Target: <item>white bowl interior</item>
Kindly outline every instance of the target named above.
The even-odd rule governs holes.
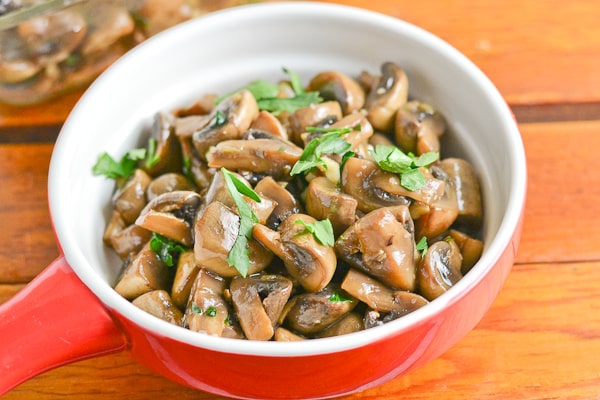
[[[155,112],[187,104],[206,92],[226,93],[257,78],[275,82],[285,76],[281,67],[293,69],[306,81],[318,71],[339,70],[356,77],[363,69],[377,73],[382,62],[393,61],[405,68],[409,78],[411,97],[422,99],[436,106],[447,118],[451,130],[443,156],[454,155],[464,156],[473,163],[480,176],[485,203],[484,254],[479,263],[458,285],[465,289],[477,282],[491,267],[509,241],[519,217],[525,192],[525,161],[519,133],[508,108],[494,87],[476,67],[454,49],[434,36],[399,20],[358,9],[314,3],[283,3],[251,6],[219,12],[178,26],[143,43],[117,62],[94,83],[78,103],[62,129],[52,158],[49,182],[50,207],[58,237],[68,261],[78,275],[104,303],[139,324],[187,342],[216,349],[251,354],[311,354],[353,347],[384,336],[394,329],[406,329],[416,321],[440,310],[461,293],[458,287],[417,312],[379,328],[345,337],[307,342],[305,347],[283,343],[255,343],[207,337],[170,325],[136,309],[111,289],[120,268],[120,261],[103,246],[101,238],[106,223],[113,186],[113,181],[91,175],[92,167],[101,151],[119,157],[127,150],[144,144],[146,139],[141,133],[150,123]]]

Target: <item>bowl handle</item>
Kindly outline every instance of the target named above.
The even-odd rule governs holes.
[[[12,298],[0,306],[0,396],[22,382],[47,370],[75,361],[124,350],[129,346],[126,336],[113,319],[108,311],[76,275],[61,255],[25,287]]]

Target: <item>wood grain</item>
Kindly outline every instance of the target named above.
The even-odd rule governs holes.
[[[516,265],[495,303],[476,328],[443,356],[422,368],[374,389],[340,399],[369,399],[373,400],[399,398],[410,400],[431,399],[436,393],[446,399],[598,399],[600,380],[600,359],[595,355],[600,354],[600,288],[596,283],[600,281],[600,262],[541,264]],[[172,399],[219,399],[223,398],[183,387],[161,377],[133,361],[124,353],[80,362],[45,373],[21,385],[5,396],[5,400],[74,398],[127,400],[148,399],[163,396]]]
[[[597,72],[600,55],[600,12],[595,0],[564,1],[552,0],[488,0],[475,2],[470,0],[429,0],[426,5],[420,5],[411,0],[373,0],[366,2],[362,0],[329,0],[325,2],[344,4],[370,9],[396,17],[428,30],[448,42],[462,52],[485,72],[512,106],[525,106],[562,103],[573,104],[584,103],[595,104],[600,102],[600,76]],[[44,134],[53,138],[61,124],[81,95],[80,90],[61,98],[39,106],[21,108],[0,105],[0,130],[28,136],[41,134],[31,128],[55,127]]]

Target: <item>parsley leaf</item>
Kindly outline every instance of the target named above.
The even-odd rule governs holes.
[[[416,250],[420,252],[422,258],[423,257],[424,257],[428,249],[427,237],[423,236],[416,245]]]
[[[435,152],[429,152],[416,157],[411,153],[407,154],[403,153],[400,149],[394,146],[382,145],[377,145],[370,153],[373,158],[380,168],[385,171],[399,174],[402,186],[411,191],[416,191],[425,185],[426,181],[425,177],[419,168],[428,166],[439,159],[439,153]]]
[[[345,155],[352,145],[346,141],[340,136],[349,132],[345,128],[330,131],[319,137],[313,139],[308,143],[300,157],[291,170],[290,175],[295,175],[310,172],[320,166],[327,168],[325,161],[320,156],[324,154],[340,154]],[[310,126],[306,131],[313,132],[319,132],[316,130],[309,130]]]
[[[295,94],[298,95],[304,94],[305,92],[298,74],[284,67],[283,69],[285,73],[289,75],[290,79],[291,86]]]
[[[330,220],[326,219],[321,221],[317,221],[313,223],[307,223],[301,219],[297,219],[293,223],[303,225],[306,230],[314,236],[317,241],[323,245],[328,246],[334,246],[335,242],[334,234],[332,225]]]
[[[219,104],[221,102],[226,98],[233,94],[243,90],[247,90],[257,99],[275,97],[279,94],[279,87],[277,84],[273,84],[263,80],[257,80],[250,83],[224,95],[219,97],[215,100],[215,104]]]
[[[256,201],[261,202],[260,198],[252,189],[247,186],[232,173],[223,167],[222,170],[227,188],[238,210],[240,223],[238,235],[228,255],[227,261],[229,265],[237,269],[241,276],[246,277],[250,266],[248,241],[251,237],[254,223],[258,222],[258,219],[248,204],[242,197],[243,194]]]
[[[291,113],[300,108],[306,107],[312,104],[320,103],[322,100],[318,92],[308,92],[306,93],[298,94],[293,97],[286,98],[270,97],[257,99],[259,109],[271,112],[277,114],[283,111]]]
[[[217,308],[213,306],[209,306],[205,311],[205,314],[210,317],[215,317],[217,314]]]
[[[346,294],[340,291],[335,291],[328,298],[330,302],[352,302],[352,300],[350,297],[346,296]]]
[[[174,240],[161,235],[153,231],[152,237],[150,241],[150,247],[160,260],[170,267],[174,265],[176,256],[177,257],[182,253],[188,250],[188,248],[180,243]]]
[[[146,149],[134,149],[127,152],[118,162],[105,152],[100,155],[92,169],[93,174],[97,176],[102,175],[112,179],[123,178],[127,178],[135,171],[138,160],[143,160],[146,156]]]
[[[160,157],[157,153],[157,140],[153,138],[150,138],[148,144],[148,148],[145,159],[145,164],[147,168],[151,168],[153,167],[160,161]]]

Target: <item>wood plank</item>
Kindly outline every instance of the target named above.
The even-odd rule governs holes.
[[[600,121],[587,122],[524,124],[520,125],[526,151],[529,172],[528,181],[528,194],[523,235],[517,258],[518,262],[537,262],[591,260],[600,260],[600,248],[597,243],[600,232],[600,204],[598,200],[600,193],[600,159],[597,154],[600,143]]]
[[[373,400],[396,398],[411,400],[430,399],[434,393],[443,393],[444,399],[530,399],[553,398],[588,399],[597,397],[600,380],[600,362],[597,357],[600,352],[600,288],[596,283],[600,281],[600,262],[581,263],[516,265],[498,298],[478,326],[461,341],[440,358],[420,369],[383,385],[353,396],[340,397],[347,400],[367,398]],[[69,397],[101,400],[109,395],[111,399],[134,400],[152,398],[162,395],[171,398],[218,399],[222,398],[180,386],[159,376],[130,360],[127,354],[117,354],[96,359],[83,361],[48,372],[21,385],[5,396],[6,400],[19,399],[52,399]]]
[[[47,181],[48,167],[52,148],[51,144],[0,145],[0,187],[2,191],[2,200],[0,204],[0,235],[2,242],[0,249],[0,283],[19,283],[29,281],[51,262],[58,254],[51,225],[47,203]]]
[[[600,160],[595,153],[600,144],[600,121],[585,121],[545,124],[520,124],[526,149],[529,172],[529,189],[522,243],[517,257],[518,262],[536,262],[593,260],[600,259],[600,249],[593,239],[600,235],[600,205],[595,194],[600,189],[600,175],[590,172],[600,170]],[[24,282],[30,280],[57,255],[47,208],[46,177],[52,144],[32,144],[18,145],[0,145],[0,182],[4,198],[0,206],[0,233],[6,242],[0,249],[0,261],[5,267],[0,270],[0,282]],[[567,216],[558,223],[555,215]]]
[[[484,0],[476,2],[468,0],[432,0],[421,6],[410,0],[374,0],[367,2],[360,0],[327,0],[332,3],[341,3],[382,12],[407,21],[434,33],[454,46],[468,57],[486,73],[511,105],[596,103],[600,102],[600,76],[597,72],[597,61],[600,57],[600,26],[597,22],[600,12],[598,4],[595,0],[574,1],[544,0]],[[11,130],[13,136],[19,133],[32,135],[24,126],[46,126],[59,127],[81,95],[81,90],[39,106],[18,108],[0,105],[0,128]],[[56,133],[54,129],[46,133],[50,136]]]

